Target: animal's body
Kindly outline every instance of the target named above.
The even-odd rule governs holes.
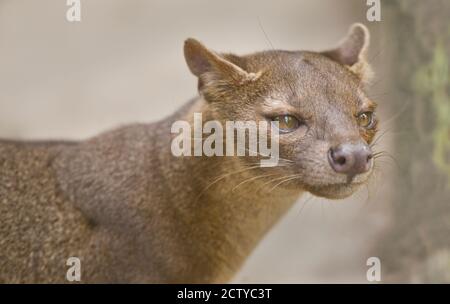
[[[152,282],[157,283],[190,282],[225,282],[230,280],[263,236],[288,210],[305,191],[331,198],[342,198],[351,194],[370,177],[373,163],[368,145],[375,134],[376,120],[366,125],[360,124],[361,113],[373,112],[374,105],[364,94],[366,71],[364,57],[368,43],[368,32],[361,24],[353,27],[347,39],[335,50],[323,53],[271,51],[240,57],[233,55],[220,55],[210,51],[193,39],[185,43],[185,56],[191,70],[199,79],[199,96],[188,103],[173,115],[155,123],[130,125],[106,132],[87,140],[78,142],[38,142],[0,141],[0,282],[66,282],[67,259],[72,256],[81,258],[82,282]],[[205,156],[175,157],[171,152],[171,123],[181,120],[192,122],[193,112],[202,112],[204,120],[244,120],[281,119],[280,164],[276,167],[265,168],[255,165],[261,157],[209,157]]]

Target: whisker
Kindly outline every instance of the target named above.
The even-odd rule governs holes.
[[[279,175],[282,173],[275,173],[271,174],[261,175],[255,177],[249,178],[241,182],[234,187],[232,188],[232,192],[236,192],[234,191],[240,186],[248,182],[261,178],[277,175]]]
[[[270,189],[269,188],[269,192],[272,192],[275,188],[284,183],[298,178],[302,176],[299,174],[294,174],[296,175],[291,175],[289,179],[289,177],[285,177],[287,178],[278,183]]]
[[[412,105],[412,102],[410,101],[408,102],[406,102],[401,109],[394,114],[394,115],[387,119],[380,122],[380,124],[385,125],[389,124],[389,123],[393,122],[401,116],[408,108],[408,107]]]
[[[384,158],[386,157],[392,160],[400,170],[401,168],[401,167],[398,162],[396,158],[391,154],[387,151],[379,151],[373,154],[373,156],[374,159],[379,159],[383,157]]]
[[[209,189],[214,185],[220,181],[230,176],[259,168],[263,169],[270,168],[284,167],[288,167],[288,165],[286,164],[279,164],[275,166],[269,167],[261,167],[260,163],[256,162],[257,163],[244,164],[242,165],[246,168],[241,169],[231,172],[226,173],[220,176],[212,182],[205,187],[196,198],[196,201]]]
[[[212,186],[218,182],[232,175],[255,169],[260,168],[262,167],[258,165],[259,166],[252,166],[248,168],[238,170],[233,172],[227,173],[221,176],[206,186],[200,193],[197,197],[195,201],[199,201],[197,200]]]
[[[300,215],[308,202],[312,200],[314,198],[316,198],[314,196],[310,194],[310,196],[303,202],[302,206],[299,211],[297,215],[297,217],[300,216]]]
[[[375,138],[375,139],[369,146],[372,148],[377,144],[379,140],[389,132],[392,131],[393,127],[392,127],[388,129],[387,129],[384,131],[379,135]]]

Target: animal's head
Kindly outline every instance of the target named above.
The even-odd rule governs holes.
[[[362,184],[366,183],[373,169],[373,156],[370,146],[376,132],[377,122],[374,112],[376,104],[367,97],[365,88],[371,75],[370,68],[365,60],[369,43],[369,32],[363,24],[353,24],[348,34],[336,48],[325,52],[288,51],[272,50],[241,56],[230,54],[220,54],[208,49],[196,40],[190,39],[186,40],[184,50],[187,63],[192,73],[199,78],[198,88],[200,93],[208,103],[208,107],[219,119],[238,121],[257,121],[265,120],[278,122],[280,134],[279,140],[280,158],[285,160],[278,169],[285,177],[292,176],[291,180],[287,181],[280,187],[297,187],[308,191],[316,195],[331,198],[342,198],[350,195]]]

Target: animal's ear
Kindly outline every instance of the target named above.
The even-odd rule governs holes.
[[[337,62],[349,67],[363,82],[368,82],[372,76],[372,71],[367,61],[367,56],[370,39],[370,33],[366,26],[360,23],[356,23],[351,26],[347,35],[338,45],[336,48],[328,51],[322,52],[322,54]]]
[[[224,57],[208,49],[197,40],[190,38],[185,41],[184,48],[184,56],[190,71],[201,80],[208,74],[210,78],[217,78],[226,80],[230,80],[235,84],[242,84],[248,81],[254,80],[259,76],[256,74],[247,72],[242,68],[231,62]]]

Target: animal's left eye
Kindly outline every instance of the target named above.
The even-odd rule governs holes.
[[[374,113],[369,111],[368,112],[364,112],[359,114],[357,117],[357,121],[359,126],[365,128],[370,129],[374,124]]]
[[[300,124],[299,120],[295,117],[291,115],[280,115],[273,118],[272,117],[272,121],[277,122],[278,122],[278,127],[280,131],[285,132],[289,132],[293,131],[298,128]]]

